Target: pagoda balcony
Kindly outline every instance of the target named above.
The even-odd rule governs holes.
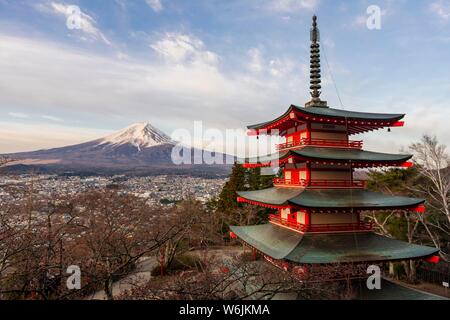
[[[295,148],[300,147],[310,146],[323,147],[343,148],[358,149],[362,149],[363,145],[363,141],[361,140],[355,141],[357,140],[349,140],[327,139],[320,139],[304,138],[302,139],[295,139],[292,141],[277,145],[277,150],[283,150]]]
[[[300,187],[332,189],[334,188],[355,189],[362,189],[366,187],[366,181],[362,180],[331,180],[325,179],[301,180],[297,180],[281,178],[274,178],[274,186],[279,187]]]
[[[299,223],[294,221],[290,221],[282,218],[278,215],[269,215],[269,221],[274,224],[291,229],[291,230],[303,233],[321,233],[344,232],[368,232],[373,231],[373,223],[369,222],[365,222],[361,221],[357,223],[331,224],[312,224],[308,225]]]

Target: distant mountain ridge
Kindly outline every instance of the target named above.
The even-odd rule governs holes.
[[[58,148],[6,155],[16,160],[1,171],[20,173],[32,171],[46,173],[63,173],[67,172],[101,174],[164,174],[227,175],[231,166],[223,165],[208,165],[204,164],[194,165],[185,164],[180,166],[173,164],[171,156],[175,142],[167,135],[147,122],[133,124],[126,128],[105,137],[84,143]]]

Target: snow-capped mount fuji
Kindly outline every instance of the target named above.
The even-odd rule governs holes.
[[[229,173],[230,166],[224,165],[175,165],[172,160],[172,150],[176,143],[167,135],[147,122],[133,124],[113,134],[89,142],[65,147],[6,155],[17,160],[9,165],[5,170],[18,173],[29,172],[61,173],[66,172],[93,174],[115,174],[119,173],[140,174],[183,174],[220,175]]]
[[[136,123],[118,132],[97,140],[100,146],[118,146],[130,144],[136,147],[140,151],[145,148],[148,148],[166,144],[174,144],[172,140],[163,132],[153,126],[147,122],[140,123]]]

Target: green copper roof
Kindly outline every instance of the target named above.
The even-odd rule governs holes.
[[[303,235],[299,233],[290,231],[279,227],[274,226],[270,223],[265,225],[261,225],[241,227],[230,227],[233,232],[242,240],[273,258],[279,260],[283,259],[299,245],[302,239]]]
[[[331,148],[306,147],[301,149],[290,151],[295,155],[310,159],[338,160],[345,160],[360,161],[369,162],[373,161],[392,162],[403,162],[409,160],[413,155],[397,154],[392,154],[382,153],[360,150],[353,149]]]
[[[303,193],[296,197],[289,200],[289,203],[295,204],[302,207],[317,208],[344,208],[367,209],[400,208],[404,208],[416,206],[425,202],[425,199],[420,199],[396,196],[392,196],[360,189],[306,189]]]
[[[292,105],[295,109],[303,113],[309,114],[313,116],[326,116],[340,118],[347,118],[357,120],[364,120],[393,121],[397,121],[404,117],[404,114],[390,114],[378,113],[358,112],[339,109],[318,107],[311,107],[305,108]]]
[[[301,149],[285,151],[262,157],[245,159],[245,163],[266,163],[280,159],[280,160],[290,156],[297,156],[309,160],[326,160],[343,161],[380,162],[388,163],[393,162],[395,163],[404,162],[412,158],[412,155],[406,154],[391,154],[374,152],[354,149],[330,148],[309,147],[305,147]]]
[[[247,191],[237,192],[238,195],[246,199],[258,202],[274,205],[285,205],[290,200],[300,195],[304,190],[295,188],[271,188],[255,191]]]
[[[273,161],[275,161],[290,155],[290,151],[280,151],[280,152],[268,155],[258,157],[250,158],[238,158],[237,161],[242,164],[245,163],[259,164],[264,163],[269,163]]]
[[[414,207],[425,202],[424,199],[385,195],[384,194],[358,189],[308,189],[294,188],[290,189],[286,188],[270,188],[268,189],[254,191],[238,192],[239,196],[249,200],[263,203],[271,205],[285,205],[292,204],[303,208],[330,209],[341,209],[350,208],[366,210],[398,209]]]
[[[306,108],[293,105],[291,105],[287,111],[282,115],[274,120],[254,125],[248,126],[248,129],[257,129],[264,128],[265,126],[284,118],[292,111],[297,111],[306,115],[315,116],[321,116],[334,118],[338,119],[357,120],[365,121],[364,120],[370,121],[391,122],[397,121],[401,119],[406,115],[402,114],[389,114],[377,113],[357,112],[338,109],[331,108],[315,107],[310,107]]]
[[[240,227],[232,226],[231,229],[238,237],[251,246],[271,257],[279,260],[284,259],[295,263],[308,264],[345,263],[352,262],[375,262],[421,258],[430,256],[438,252],[438,249],[434,248],[416,245],[388,238],[372,233],[314,234],[301,234],[270,224],[256,226]]]
[[[346,233],[342,234],[312,234],[304,236],[300,246],[298,246],[286,256],[288,260],[314,264],[315,263],[349,262],[370,261],[400,260],[425,257],[437,253],[439,249],[411,244],[381,236],[373,233],[357,233],[351,234]]]

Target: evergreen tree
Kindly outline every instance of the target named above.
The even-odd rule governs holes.
[[[237,191],[246,190],[246,180],[245,173],[246,175],[246,170],[241,164],[235,163],[232,169],[232,171],[229,179],[224,186],[219,196],[217,205],[217,209],[222,212],[227,212],[235,209],[239,207],[239,203],[237,201]]]
[[[252,190],[259,190],[268,188],[273,186],[273,176],[275,175],[262,175],[261,172],[261,168],[254,168],[249,170],[248,171],[248,181],[249,189]]]
[[[273,186],[273,176],[261,175],[261,169],[259,168],[245,169],[241,164],[234,164],[229,180],[223,188],[216,203],[216,208],[217,218],[222,220],[220,224],[223,233],[228,232],[228,225],[238,225],[255,224],[267,221],[267,216],[272,210],[255,206],[236,202],[238,196],[237,191],[259,190]]]

